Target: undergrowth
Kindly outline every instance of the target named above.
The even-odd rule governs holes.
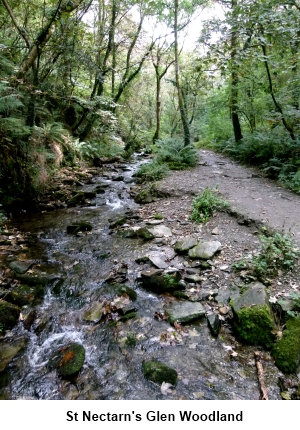
[[[256,131],[252,133],[245,134],[243,138],[239,142],[235,142],[232,138],[225,140],[211,143],[207,145],[217,151],[224,152],[241,162],[247,164],[257,166],[270,178],[279,180],[282,184],[296,193],[300,193],[300,140],[291,140],[290,136],[283,132],[281,128],[276,127],[272,130]]]
[[[228,207],[229,203],[217,194],[218,192],[217,188],[213,190],[208,187],[206,187],[202,194],[200,194],[193,199],[192,205],[192,209],[191,220],[198,222],[208,222],[211,216],[217,211],[224,208]]]
[[[146,164],[141,165],[137,171],[134,175],[135,177],[139,178],[140,182],[150,182],[159,180],[166,176],[169,172],[169,168],[167,164],[164,163],[162,164],[154,160],[154,161],[151,162]]]
[[[259,253],[248,260],[242,259],[232,265],[233,268],[237,270],[246,269],[250,275],[257,277],[259,279],[263,280],[267,278],[275,278],[279,273],[279,271],[286,271],[293,270],[300,255],[300,251],[293,243],[291,239],[288,235],[277,232],[268,236],[259,236],[261,243],[261,248]]]
[[[157,141],[153,149],[154,156],[153,161],[147,164],[143,164],[134,175],[139,178],[141,182],[148,182],[160,180],[168,174],[170,170],[183,170],[195,166],[198,160],[198,153],[193,145],[184,146],[183,142],[177,139],[171,138]]]

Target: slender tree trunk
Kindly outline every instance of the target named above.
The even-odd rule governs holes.
[[[27,72],[33,65],[38,55],[40,55],[43,48],[47,43],[55,32],[55,28],[56,24],[60,18],[62,13],[70,13],[79,7],[82,0],[73,1],[69,1],[62,7],[62,0],[60,0],[55,11],[52,14],[47,25],[39,34],[36,38],[34,43],[29,50],[20,67],[17,76],[20,78],[24,77]]]
[[[180,80],[179,61],[178,38],[178,10],[179,4],[178,0],[175,0],[174,5],[174,42],[175,64],[175,76],[177,89],[179,109],[180,111],[181,120],[183,128],[184,136],[184,145],[186,146],[191,144],[190,131],[189,123],[184,103],[181,86]]]
[[[268,59],[267,54],[267,49],[265,43],[261,41],[261,45],[264,57],[264,62],[266,70],[268,80],[269,84],[269,90],[274,104],[276,109],[281,115],[281,119],[284,126],[289,133],[292,140],[296,140],[295,137],[292,127],[288,124],[286,120],[282,109],[279,103],[278,103],[274,93],[273,84],[271,74],[269,67]]]
[[[237,0],[232,0],[231,5],[233,18],[233,22],[231,33],[231,69],[232,67],[231,76],[231,94],[230,103],[231,117],[235,139],[236,142],[238,142],[243,138],[238,112],[238,86],[239,82],[238,71],[238,67],[236,63],[238,40],[236,25],[237,26],[235,22],[237,9]]]

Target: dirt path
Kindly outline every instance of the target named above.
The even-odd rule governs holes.
[[[159,214],[164,217],[164,223],[170,227],[173,233],[171,244],[186,236],[192,236],[199,240],[218,240],[222,245],[222,251],[219,256],[214,258],[214,271],[209,279],[208,285],[212,285],[225,290],[235,285],[241,285],[245,282],[230,267],[242,258],[247,258],[258,253],[261,245],[259,238],[262,225],[281,231],[290,232],[295,243],[300,244],[300,197],[280,187],[278,183],[263,177],[258,170],[244,167],[222,155],[206,150],[201,150],[199,163],[196,168],[189,170],[172,172],[172,174],[159,182],[156,188],[168,193],[168,197],[160,198],[156,201],[141,207],[139,211],[144,218]],[[195,195],[202,191],[208,186],[213,188],[217,186],[224,197],[230,202],[231,209],[226,212],[218,212],[205,224],[197,224],[190,220],[192,201]],[[280,273],[278,277],[269,280],[268,284],[272,293],[281,297],[288,294],[293,288],[300,289],[300,273],[298,268],[292,272]],[[224,266],[228,266],[225,272],[222,270]]]
[[[192,196],[196,193],[200,192],[206,187],[218,187],[223,196],[230,202],[232,210],[237,212],[239,219],[249,225],[256,223],[262,223],[280,231],[291,232],[296,242],[300,243],[300,196],[294,194],[284,189],[276,182],[262,176],[257,170],[244,167],[224,156],[207,150],[201,150],[199,165],[191,171],[183,171],[175,172],[170,176],[161,181],[160,187],[170,192],[172,196]]]

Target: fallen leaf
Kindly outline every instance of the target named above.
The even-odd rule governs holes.
[[[172,386],[173,388],[172,384],[165,382],[163,382],[161,386],[161,393],[164,395],[172,394],[174,392],[171,389]]]

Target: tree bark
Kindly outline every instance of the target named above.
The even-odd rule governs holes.
[[[175,64],[175,77],[178,97],[178,101],[181,119],[184,135],[184,145],[186,146],[191,144],[190,131],[189,122],[188,120],[181,88],[180,78],[179,63],[178,38],[178,12],[179,4],[178,0],[175,0],[174,5],[174,42]]]
[[[233,21],[231,33],[231,90],[230,105],[231,117],[235,139],[236,142],[239,142],[243,137],[239,118],[238,109],[238,86],[239,82],[238,71],[238,67],[236,63],[238,39],[235,20],[236,18],[237,4],[237,0],[232,0],[231,3]]]
[[[70,13],[79,7],[83,0],[79,0],[75,1],[70,0],[63,6],[61,6],[62,0],[60,0],[57,7],[55,12],[52,15],[47,25],[39,34],[36,39],[35,43],[32,45],[22,63],[17,74],[17,76],[19,79],[24,77],[28,71],[32,66],[37,57],[41,54],[42,49],[48,42],[55,32],[55,27],[58,20],[59,20],[62,13]]]

